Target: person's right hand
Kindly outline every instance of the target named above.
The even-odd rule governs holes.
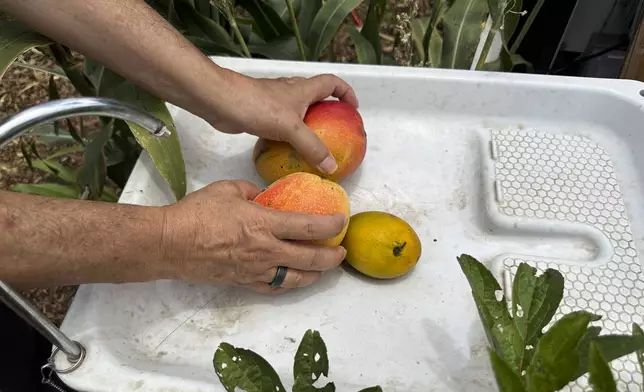
[[[188,195],[178,203],[165,207],[165,220],[163,232],[164,268],[163,275],[190,281],[216,282],[244,286],[264,293],[277,292],[310,285],[319,279],[323,272],[338,267],[346,255],[345,248],[314,245],[309,240],[333,238],[341,233],[346,221],[344,215],[319,216],[273,210],[252,202],[260,190],[248,181],[219,181]],[[288,267],[288,272],[281,289],[268,286],[275,276],[278,266]]]

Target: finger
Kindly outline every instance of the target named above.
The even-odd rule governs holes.
[[[342,232],[347,223],[347,218],[344,214],[322,215],[317,215],[285,211],[271,210],[269,221],[272,233],[276,238],[286,240],[326,240],[337,236]]]
[[[289,288],[281,287],[272,287],[265,283],[258,282],[244,285],[240,286],[246,288],[247,288],[260,293],[265,294],[279,294],[284,293],[290,290]]]
[[[301,271],[309,271],[322,272],[335,269],[342,263],[346,256],[346,250],[340,246],[335,247],[322,245],[316,245],[308,243],[303,243],[284,241],[278,250],[276,250],[273,257],[266,262],[272,267],[276,267],[279,265]]]
[[[338,166],[335,159],[321,139],[304,124],[302,120],[298,120],[293,130],[286,135],[286,140],[295,150],[299,152],[302,156],[311,166],[316,168],[323,173],[332,174],[337,170]]]
[[[352,87],[346,82],[335,75],[323,74],[308,79],[305,89],[307,91],[311,104],[325,99],[330,96],[338,98],[339,100],[358,108],[359,104],[356,94]]]
[[[247,200],[252,200],[262,191],[256,185],[251,182],[244,180],[236,180],[230,182],[234,185],[238,192],[240,196]]]
[[[303,271],[290,268],[287,271],[284,281],[281,285],[281,287],[291,289],[309,286],[319,280],[322,275],[322,272],[312,271]],[[262,277],[262,281],[268,283],[272,282],[275,277],[277,272],[277,267],[268,270]]]

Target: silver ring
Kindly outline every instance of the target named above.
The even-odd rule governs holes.
[[[56,368],[55,363],[55,359],[58,353],[61,352],[59,348],[55,347],[50,357],[49,364],[52,370],[59,374],[65,374],[70,373],[80,367],[84,360],[86,356],[86,351],[84,347],[79,343],[75,341],[79,346],[81,351],[80,356],[74,363],[68,360],[71,364],[68,368],[60,369]]]
[[[277,271],[273,280],[268,284],[272,287],[280,287],[284,282],[288,271],[288,267],[278,266]]]

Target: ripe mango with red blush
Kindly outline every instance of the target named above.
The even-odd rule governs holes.
[[[334,157],[338,165],[338,169],[332,174],[326,174],[313,167],[288,143],[259,139],[254,148],[253,157],[256,170],[260,177],[269,184],[290,174],[301,172],[311,173],[335,182],[343,180],[355,172],[364,160],[367,144],[367,137],[362,118],[357,110],[352,106],[346,103],[338,101],[321,101],[309,107],[303,121],[321,140],[326,146]]]

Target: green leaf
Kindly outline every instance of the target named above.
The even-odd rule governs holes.
[[[424,47],[424,36],[430,22],[429,18],[416,18],[411,21],[412,33],[412,38],[418,55],[421,62],[424,62],[426,55]]]
[[[118,201],[118,197],[114,189],[110,187],[105,187],[101,199],[101,201],[110,202],[116,202]]]
[[[60,66],[56,65],[49,67],[44,67],[36,65],[29,64],[19,60],[16,60],[13,64],[13,66],[29,69],[40,72],[42,72],[61,77],[66,78],[68,77]]]
[[[42,124],[30,130],[29,133],[30,135],[35,137],[41,142],[49,145],[70,144],[74,143],[74,139],[69,135],[65,134],[61,134],[57,135],[54,132],[54,127],[52,123],[48,123],[46,124]]]
[[[358,60],[359,64],[378,64],[379,62],[376,51],[369,41],[362,35],[358,31],[355,27],[349,25],[345,25],[345,29],[349,34],[353,42],[355,47]]]
[[[211,19],[213,16],[211,12],[212,10],[211,5],[209,0],[194,0],[194,7],[197,12],[207,18]]]
[[[474,300],[479,311],[485,332],[492,347],[508,364],[514,371],[519,371],[524,348],[523,341],[510,315],[505,297],[499,284],[491,273],[484,265],[474,258],[468,255],[463,255],[457,259],[469,282]]]
[[[318,59],[323,50],[327,47],[343,23],[348,14],[359,5],[362,3],[362,0],[327,0],[317,14],[312,22],[309,34],[308,42],[308,46],[311,50],[311,59],[314,60]]]
[[[590,346],[589,361],[589,382],[593,387],[593,392],[616,392],[616,383],[608,363],[601,353],[599,346],[596,342],[591,342]]]
[[[78,193],[77,188],[72,185],[66,185],[51,183],[44,183],[40,184],[17,184],[12,187],[12,191],[23,193],[32,194],[50,197],[63,198],[68,198],[73,199],[78,198]]]
[[[62,180],[68,183],[75,184],[76,180],[76,176],[73,170],[66,166],[61,164],[58,162],[51,159],[46,159],[42,160],[37,160],[32,162],[33,167],[52,174],[56,176]]]
[[[85,56],[83,67],[83,73],[92,84],[96,90],[98,90],[102,74],[104,67],[99,63]]]
[[[598,320],[599,317],[587,312],[579,311],[565,315],[550,328],[541,338],[538,343],[526,376],[528,389],[536,391],[554,391],[559,390],[575,379],[580,360],[577,347],[585,334],[590,322]]]
[[[54,75],[50,75],[50,77],[48,83],[48,88],[49,100],[51,101],[60,99],[60,97],[56,84],[55,85]],[[59,131],[60,127],[58,120],[53,122],[54,129],[54,133],[55,135],[59,135]]]
[[[138,142],[150,155],[157,169],[170,186],[178,201],[186,195],[186,173],[185,166],[176,129],[172,118],[164,102],[146,91],[128,81],[106,68],[101,72],[100,86],[98,90],[102,96],[106,96],[132,104],[162,120],[171,132],[169,137],[162,139],[154,137],[146,130],[133,123],[127,123]]]
[[[309,38],[311,26],[315,17],[321,8],[322,6],[322,0],[305,0],[302,5],[301,10],[299,14],[299,28],[301,37],[303,41],[307,43],[310,42]]]
[[[386,10],[387,2],[386,0],[370,0],[365,20],[360,34],[371,44],[376,56],[376,64],[382,64],[382,48],[380,38],[380,30],[383,18]]]
[[[13,20],[9,21],[4,21],[0,22],[0,79],[9,67],[20,54],[34,47],[49,45],[52,41],[29,28],[20,22]]]
[[[366,388],[359,391],[360,392],[383,392],[382,388],[379,386],[374,386],[372,387]]]
[[[267,43],[256,43],[248,45],[249,51],[254,55],[258,55],[270,59],[295,60],[299,60],[300,57],[296,39],[293,35],[289,37],[279,38]]]
[[[492,62],[486,63],[480,69],[484,71],[497,72],[511,72],[515,70],[518,66],[523,65],[528,72],[534,72],[534,68],[532,64],[526,60],[522,56],[515,54],[511,54],[504,45],[501,49],[500,55],[498,59]]]
[[[580,357],[579,366],[578,366],[573,379],[577,379],[588,371],[588,362],[587,362],[590,343],[594,342],[598,344],[604,357],[610,362],[614,360],[644,349],[644,336],[614,335],[603,335],[601,336],[591,337],[580,342],[578,350]]]
[[[503,42],[509,47],[511,39],[516,31],[519,21],[522,16],[521,13],[523,10],[523,0],[513,0],[512,2],[508,2],[512,5],[505,10],[505,17],[502,26],[503,26],[502,33]]]
[[[286,24],[290,25],[290,17],[287,5],[285,0],[263,0],[272,8],[273,8]],[[298,15],[302,7],[302,0],[293,0],[293,5],[295,12],[296,16]],[[304,0],[304,2],[308,2],[310,0]]]
[[[533,350],[525,350],[525,346],[536,346],[538,338],[542,335],[542,330],[547,326],[556,312],[563,297],[564,285],[564,278],[557,270],[549,269],[537,279],[536,274],[537,270],[523,262],[518,268],[514,281],[513,290],[513,319],[518,332],[522,339],[523,352],[521,364],[519,371],[525,369],[529,363],[529,358]]]
[[[66,118],[65,120],[68,128],[68,132],[75,141],[80,144],[82,145],[86,144],[84,142],[76,130],[73,124],[69,118]],[[83,120],[81,116],[80,118],[81,128],[83,124]]]
[[[492,366],[499,389],[500,392],[526,392],[526,390],[519,375],[508,366],[494,350],[488,348]]]
[[[452,69],[470,69],[480,40],[483,29],[483,24],[488,16],[488,12],[486,0],[455,0],[454,4],[445,13],[443,17],[443,46],[441,67]]]
[[[207,38],[222,48],[225,53],[240,56],[244,56],[225,29],[211,19],[201,15],[193,8],[183,0],[175,0],[175,7],[180,17],[186,25],[191,36]]]
[[[644,348],[641,349],[637,351],[637,355],[638,361],[640,365],[642,374],[644,375]],[[644,332],[641,327],[637,324],[633,322],[633,336],[639,337],[644,336]]]
[[[185,36],[189,41],[203,52],[206,56],[217,55],[230,56],[239,57],[243,56],[238,50],[232,51],[226,46],[223,46],[211,40],[200,37],[189,36]]]
[[[84,146],[75,145],[70,147],[69,147],[58,150],[54,153],[46,157],[47,160],[51,160],[65,156],[69,154],[81,152],[85,151],[84,150]]]
[[[100,199],[102,195],[106,178],[106,160],[104,152],[105,146],[112,136],[113,128],[113,122],[111,121],[102,126],[100,130],[94,133],[92,139],[88,142],[83,155],[83,164],[78,173],[78,184],[83,192],[87,188],[89,188],[89,199],[94,200]]]
[[[430,66],[437,68],[441,66],[443,46],[443,37],[442,33],[438,27],[442,25],[443,16],[449,8],[447,0],[437,0],[435,8],[432,12],[431,18],[425,33],[423,40],[423,48],[425,52],[425,57],[424,61]]]
[[[30,153],[27,150],[26,146],[24,142],[24,139],[20,138],[19,141],[19,146],[22,154],[27,164],[30,169],[33,169],[33,164]]]
[[[263,39],[268,42],[277,38],[283,38],[294,34],[291,28],[271,6],[262,0],[238,0],[237,3],[251,14],[258,27]]]
[[[293,374],[297,384],[303,385],[307,384],[311,386],[319,379],[321,375],[328,376],[329,368],[329,361],[326,346],[321,336],[318,331],[308,330],[303,337],[296,353],[294,361]],[[332,391],[335,390],[333,383],[327,383],[325,389],[315,388],[311,389],[315,391],[320,391],[328,389]],[[303,392],[303,390],[294,388],[293,392]]]
[[[235,347],[227,343],[222,343],[216,351],[213,360],[213,365],[216,373],[220,381],[228,392],[235,392],[236,388],[248,392],[286,392],[277,374],[270,364],[260,356],[252,351]]]

